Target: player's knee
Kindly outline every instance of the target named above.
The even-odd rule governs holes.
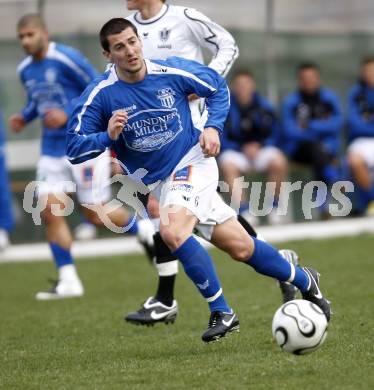
[[[92,210],[86,209],[84,209],[83,213],[86,219],[91,223],[97,226],[102,226],[104,225],[102,220],[101,220],[96,212]]]
[[[252,256],[253,250],[253,242],[250,238],[249,236],[240,240],[236,240],[235,244],[231,246],[229,253],[232,258],[237,261],[243,262],[247,262],[250,257]]]
[[[168,226],[164,225],[160,225],[160,234],[162,238],[165,243],[172,251],[177,249],[185,240],[182,233],[176,229],[173,229],[173,227],[169,225]]]
[[[246,262],[251,257],[251,253],[249,249],[250,248],[246,248],[242,247],[241,248],[237,248],[230,253],[231,256],[234,260],[242,262]]]
[[[42,212],[41,214],[42,220],[45,225],[49,225],[51,224],[55,221],[57,217],[53,211],[52,205],[51,204],[47,204],[45,208]]]
[[[352,152],[354,153],[349,153],[347,157],[348,164],[351,169],[360,168],[365,165],[365,162],[363,158],[360,154],[356,153]]]

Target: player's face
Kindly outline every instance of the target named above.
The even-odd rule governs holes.
[[[129,27],[118,34],[108,36],[109,48],[109,52],[104,52],[107,58],[112,62],[122,71],[128,73],[137,73],[145,66],[144,63],[142,49],[142,43],[135,33],[132,28]]]
[[[127,9],[130,10],[140,10],[150,2],[149,0],[127,0]]]
[[[48,34],[46,30],[42,28],[33,26],[23,26],[18,31],[18,37],[20,41],[22,47],[27,54],[33,56],[37,55],[45,50],[48,45]]]
[[[247,75],[239,75],[233,80],[232,87],[232,91],[240,105],[246,105],[251,103],[253,94],[256,90],[256,86],[255,82],[252,78]]]
[[[365,82],[371,87],[374,87],[374,62],[370,62],[366,64],[365,64],[362,69],[362,77]]]
[[[312,94],[316,92],[317,92],[321,85],[321,80],[319,71],[315,69],[304,69],[299,72],[298,78],[299,88],[303,91],[308,94]]]

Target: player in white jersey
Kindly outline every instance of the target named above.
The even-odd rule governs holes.
[[[233,37],[229,32],[200,12],[195,9],[165,3],[165,0],[127,0],[127,9],[136,12],[127,17],[136,27],[143,45],[143,51],[147,59],[165,59],[172,56],[177,56],[203,63],[204,59],[204,51],[209,51],[212,57],[207,65],[225,78],[239,54],[239,50]],[[157,232],[154,237],[156,261],[155,261],[159,276],[159,282],[157,291],[154,297],[149,297],[139,310],[131,313],[125,317],[128,322],[146,324],[162,321],[172,312],[176,312],[177,304],[173,295],[175,276],[178,271],[178,260],[171,255],[169,250],[161,239]],[[190,99],[190,108],[194,126],[199,129],[203,129],[207,116],[204,101],[191,94]],[[281,284],[284,301],[294,298],[295,291],[291,285]],[[256,232],[243,217],[238,217],[241,223],[251,235],[256,236]],[[152,319],[151,314],[154,308],[164,312],[164,317],[156,321]],[[159,209],[154,205],[155,201],[151,196],[148,206],[149,214],[153,215],[151,210]],[[289,259],[297,263],[297,256],[294,251],[286,252]],[[140,237],[142,244],[150,244],[149,237]]]

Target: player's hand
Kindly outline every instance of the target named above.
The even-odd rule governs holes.
[[[68,119],[68,117],[66,113],[61,109],[55,108],[51,109],[49,109],[45,114],[43,120],[44,125],[48,128],[53,129],[57,129],[63,126],[67,123]]]
[[[13,132],[18,133],[22,131],[26,123],[22,115],[20,114],[15,114],[10,117],[9,116],[8,122],[9,126],[12,130]]]
[[[119,136],[123,130],[124,126],[127,122],[128,118],[128,115],[126,111],[121,111],[113,114],[109,121],[108,126],[108,134],[111,140],[117,140]]]
[[[219,154],[220,150],[220,140],[218,131],[214,128],[210,127],[206,128],[205,128],[201,135],[199,139],[200,145],[205,156],[206,157],[215,157]]]

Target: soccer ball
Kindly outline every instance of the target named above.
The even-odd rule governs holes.
[[[311,302],[299,299],[287,302],[280,307],[276,312],[273,318],[272,325],[272,333],[274,338],[282,350],[298,355],[310,353],[317,349],[322,345],[326,338],[328,325],[327,318],[319,307]]]

